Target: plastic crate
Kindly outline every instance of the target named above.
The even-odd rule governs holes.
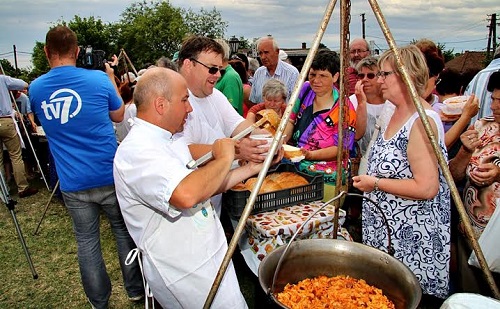
[[[293,172],[298,174],[308,180],[309,184],[307,185],[260,194],[257,197],[251,214],[255,214],[278,209],[288,206],[295,205],[301,203],[319,200],[323,199],[323,175],[312,176],[298,171],[293,164],[281,164],[275,169],[269,170],[268,174],[280,172]],[[229,190],[223,194],[222,206],[227,209],[230,216],[236,219],[240,217],[246,205],[251,193],[250,191],[235,191]]]

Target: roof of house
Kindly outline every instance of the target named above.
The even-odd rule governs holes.
[[[484,63],[486,56],[486,52],[476,51],[466,51],[461,55],[456,57],[445,64],[445,68],[453,69],[459,72],[464,72],[469,70],[473,70],[477,71],[481,70],[485,67]]]
[[[309,48],[304,49],[300,48],[302,49],[282,49],[288,54],[289,58],[290,56],[295,57],[307,56],[309,51]]]

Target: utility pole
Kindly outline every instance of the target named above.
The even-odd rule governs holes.
[[[496,13],[493,13],[492,16],[492,23],[493,27],[492,33],[493,43],[492,48],[493,46],[493,53],[496,49],[497,45],[496,38],[497,40],[496,25],[497,25],[496,18]]]
[[[487,55],[488,59],[491,55],[490,52],[491,51],[491,46],[494,51],[496,47],[496,15],[495,13],[491,15],[490,24],[491,25],[487,26],[489,29],[488,39],[487,46]],[[492,37],[493,39],[493,46],[491,45],[492,41]]]
[[[16,45],[13,45],[14,61],[15,66],[16,78],[18,74],[18,67],[17,58]]]
[[[359,15],[362,17],[362,38],[365,39],[365,24],[366,20],[365,17],[365,13],[363,13]]]

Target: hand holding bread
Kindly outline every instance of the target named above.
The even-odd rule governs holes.
[[[293,162],[299,162],[304,159],[305,159],[305,156],[303,152],[300,148],[289,145],[283,145],[284,153],[284,157],[292,161]]]

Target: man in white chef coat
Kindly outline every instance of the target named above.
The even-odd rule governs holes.
[[[137,107],[137,114],[130,132],[119,147],[114,160],[114,175],[117,195],[124,218],[130,233],[142,253],[145,277],[159,303],[165,308],[202,308],[227,249],[226,239],[219,220],[210,202],[210,197],[230,188],[240,181],[258,173],[263,164],[251,163],[239,168],[230,170],[235,154],[234,140],[227,138],[217,139],[211,148],[215,159],[195,170],[186,169],[186,163],[192,159],[188,146],[181,135],[173,135],[182,131],[188,115],[193,110],[188,100],[189,94],[185,79],[178,73],[165,68],[155,68],[147,70],[138,82],[134,94],[134,100]],[[227,270],[211,308],[247,308],[246,303],[240,291],[232,262]]]

